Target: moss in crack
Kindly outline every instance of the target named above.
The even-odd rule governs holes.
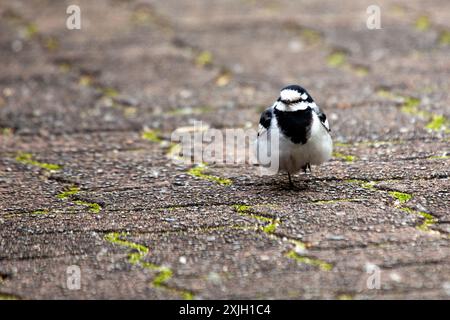
[[[36,215],[44,215],[49,213],[49,211],[47,210],[36,210],[32,212],[31,213],[31,214]]]
[[[94,213],[98,213],[102,210],[100,204],[94,202],[90,202],[79,199],[73,201],[74,204],[80,205],[88,207],[90,212]],[[76,186],[71,186],[66,190],[58,194],[57,194],[56,198],[64,200],[70,198],[80,193],[80,188]]]
[[[424,231],[432,233],[440,233],[437,231],[429,229],[439,221],[433,215],[420,211],[414,210],[408,207],[404,206],[407,203],[413,198],[413,194],[396,191],[388,191],[389,195],[396,200],[397,203],[395,207],[405,212],[418,215],[423,218],[423,222],[419,225],[415,227],[419,230]],[[354,183],[358,183],[363,187],[371,190],[380,192],[384,191],[375,187],[376,182],[372,181],[368,182],[361,180],[346,180],[346,182]]]
[[[0,293],[0,300],[19,300],[19,298],[13,295],[2,293]]]
[[[219,87],[223,87],[229,84],[232,78],[232,72],[226,69],[222,69],[216,78],[215,80],[215,84]]]
[[[450,44],[450,31],[448,30],[444,30],[440,32],[439,36],[439,40],[438,40],[440,45],[445,46],[449,46]]]
[[[340,199],[322,200],[313,200],[312,203],[317,204],[331,204],[345,202],[360,202],[364,201],[364,199],[354,198],[343,198],[345,199]]]
[[[62,168],[60,165],[48,163],[40,162],[33,159],[33,155],[29,153],[20,153],[16,156],[15,160],[20,163],[34,166],[51,171],[57,171],[61,169]]]
[[[166,156],[167,158],[172,159],[176,161],[182,161],[183,159],[183,158],[180,154],[182,150],[182,148],[181,144],[172,142],[171,141],[168,147],[167,146]]]
[[[260,215],[254,213],[254,209],[252,206],[244,205],[235,205],[233,206],[237,213],[241,215],[250,217],[255,219],[265,224],[263,225],[265,226],[258,226],[258,229],[268,234],[273,234],[276,230],[280,223],[280,220],[277,218],[272,218]]]
[[[159,137],[159,133],[157,130],[149,129],[145,129],[141,134],[142,139],[144,139],[151,142],[159,143],[161,142],[161,138]]]
[[[27,40],[29,40],[37,36],[38,36],[39,32],[37,25],[34,23],[27,23],[29,24],[25,25],[24,35]]]
[[[433,113],[431,121],[426,125],[426,128],[435,131],[440,131],[444,130],[446,133],[450,132],[450,122],[447,118],[442,115],[438,115],[434,114]]]
[[[286,257],[294,259],[298,262],[305,264],[314,266],[319,268],[324,271],[328,271],[332,269],[332,265],[322,260],[306,256],[305,254],[307,249],[307,245],[299,240],[288,238],[287,241],[295,246],[295,249],[291,250],[286,253]],[[274,233],[281,222],[278,218],[271,218],[264,216],[258,215],[254,213],[254,207],[247,205],[233,205],[234,208],[238,214],[247,216],[266,223],[264,227],[258,226],[257,230],[261,231],[268,235],[269,237],[273,237],[279,239],[282,237]]]
[[[92,213],[99,213],[101,210],[101,206],[97,203],[88,202],[81,200],[75,200],[74,203],[78,205],[87,206]]]
[[[431,25],[431,24],[430,20],[428,16],[423,15],[416,19],[415,24],[415,26],[416,30],[421,31],[426,31],[430,29]]]
[[[412,199],[412,195],[408,193],[406,193],[395,191],[390,191],[389,194],[401,204],[403,204],[411,200]]]
[[[356,156],[350,155],[346,155],[342,153],[337,152],[333,152],[333,156],[336,158],[344,160],[346,162],[352,162],[356,160],[357,158]]]
[[[441,155],[431,156],[426,159],[433,160],[439,159],[442,160],[449,159],[450,157],[450,155],[448,154],[443,154],[445,155]]]
[[[323,36],[319,31],[312,29],[304,27],[300,29],[300,36],[306,43],[310,44],[314,44],[318,43],[322,40]]]
[[[60,199],[66,199],[71,196],[78,194],[80,192],[80,188],[75,186],[71,186],[66,190],[58,194],[56,197]]]
[[[403,206],[402,205],[408,202],[413,198],[412,194],[395,191],[390,191],[389,194],[395,199],[399,202],[398,208],[403,211],[409,213],[417,215],[421,217],[423,221],[420,225],[416,226],[417,229],[423,231],[427,232],[438,233],[438,232],[430,229],[431,226],[435,225],[438,221],[433,215],[420,211],[411,209],[411,208]]]
[[[419,107],[421,100],[417,98],[413,97],[403,97],[404,101],[402,105],[401,106],[401,111],[408,114],[415,115],[425,116],[427,114],[423,111],[420,111],[418,107]]]
[[[341,294],[337,296],[337,299],[340,300],[353,300],[353,295],[349,294]]]
[[[343,68],[347,70],[349,70],[353,72],[357,75],[363,77],[361,76],[366,76],[369,72],[369,68],[366,66],[358,64],[353,64],[348,62],[347,60],[348,54],[347,52],[343,50],[337,49],[330,53],[327,58],[327,62],[328,66],[335,68]]]
[[[11,128],[5,127],[7,128],[1,128],[0,133],[2,136],[6,136],[6,137],[14,135],[13,134],[13,129]],[[1,107],[1,102],[0,105]]]
[[[330,271],[334,268],[333,267],[330,263],[325,262],[319,259],[309,257],[301,255],[297,253],[293,250],[290,251],[285,254],[288,258],[296,260],[297,262],[309,265],[318,267],[323,271]]]
[[[438,222],[437,218],[436,218],[430,214],[420,211],[414,210],[408,207],[400,207],[399,209],[410,214],[414,214],[420,216],[423,220],[423,222],[417,226],[416,227],[417,229],[425,232],[434,233],[439,233],[438,231],[432,230],[429,228],[434,225]]]
[[[205,180],[211,181],[219,184],[224,186],[228,186],[232,185],[232,180],[229,179],[216,176],[210,175],[203,173],[207,170],[207,166],[204,162],[188,170],[188,174],[194,177],[196,177]]]
[[[196,66],[203,67],[212,65],[213,61],[213,56],[211,52],[207,51],[203,51],[199,53],[195,59]]]
[[[411,115],[419,117],[430,120],[425,126],[425,128],[434,131],[444,131],[449,134],[450,130],[450,120],[443,115],[435,114],[431,112],[424,110],[420,110],[419,105],[420,107],[421,100],[415,97],[403,96],[397,95],[386,90],[378,91],[378,94],[386,98],[403,100],[400,110],[405,113]],[[381,91],[384,94],[380,94]]]
[[[119,91],[117,89],[110,87],[99,87],[98,89],[100,90],[103,96],[103,97],[110,98],[114,98],[118,96],[119,95]]]
[[[92,75],[86,74],[82,74],[79,79],[78,81],[79,85],[86,87],[88,87],[92,85],[94,81],[94,79]]]
[[[152,285],[156,288],[163,288],[175,292],[184,298],[182,299],[190,300],[194,298],[194,294],[187,290],[179,289],[170,287],[166,284],[173,276],[173,272],[170,268],[152,263],[143,261],[143,259],[150,251],[148,247],[129,241],[123,239],[128,235],[125,233],[112,232],[105,235],[104,239],[108,242],[114,244],[126,247],[132,249],[136,251],[128,254],[128,262],[134,265],[139,265],[144,268],[159,272],[152,280]]]
[[[423,218],[423,222],[418,227],[417,225],[417,229],[428,232],[433,231],[435,231],[430,229],[430,227],[434,225],[439,221],[436,218],[430,214],[424,212],[418,211],[416,213]]]
[[[342,51],[337,50],[333,52],[327,57],[327,62],[330,67],[335,67],[335,68],[344,66],[346,63],[346,53]]]
[[[349,179],[344,181],[348,183],[353,183],[358,184],[363,188],[373,191],[375,191],[379,190],[374,187],[376,183],[375,181],[370,181],[354,179]]]

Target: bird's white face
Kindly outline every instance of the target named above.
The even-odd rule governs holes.
[[[280,96],[279,100],[275,104],[275,108],[281,111],[293,111],[306,110],[308,107],[313,108],[316,104],[313,102],[308,102],[307,100],[309,97],[307,93],[305,92],[302,93],[296,90],[289,89],[285,89],[280,92]]]

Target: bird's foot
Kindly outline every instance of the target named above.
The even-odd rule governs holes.
[[[293,183],[293,181],[291,177],[290,173],[288,173],[289,183],[288,191],[289,190],[299,191],[307,189],[307,187],[305,186],[301,186],[301,187]]]

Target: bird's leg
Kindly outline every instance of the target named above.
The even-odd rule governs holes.
[[[308,167],[311,174],[311,171],[312,173],[310,163],[307,163],[306,167],[307,165],[307,169]],[[306,173],[306,168],[305,171]]]
[[[295,186],[293,182],[292,181],[290,173],[288,172],[289,183],[291,188],[294,188]]]

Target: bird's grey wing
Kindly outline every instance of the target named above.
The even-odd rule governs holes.
[[[271,124],[273,113],[272,107],[268,107],[264,112],[262,112],[259,123],[258,133],[258,137],[260,136],[268,130]]]
[[[317,115],[319,119],[322,124],[326,129],[329,133],[331,130],[329,124],[329,123],[325,114],[325,113],[322,112],[318,106],[314,103],[313,110]]]

